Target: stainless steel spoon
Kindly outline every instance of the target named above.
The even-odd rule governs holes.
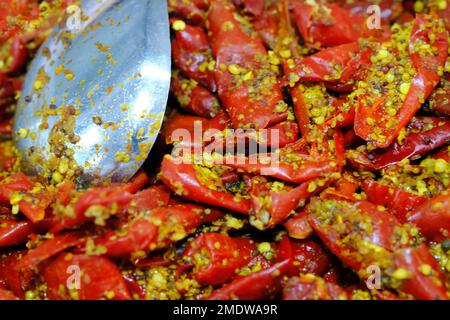
[[[54,30],[38,52],[27,73],[21,97],[15,113],[14,136],[17,148],[21,154],[23,170],[31,174],[37,174],[59,182],[66,176],[74,177],[82,184],[94,184],[105,180],[125,181],[134,175],[147,157],[161,127],[169,90],[171,61],[168,13],[166,1],[158,0],[83,0],[80,5],[81,14],[72,6],[70,16]]]

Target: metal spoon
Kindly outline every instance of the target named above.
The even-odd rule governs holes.
[[[169,90],[171,65],[168,12],[166,1],[156,0],[83,0],[81,4],[81,16],[77,16],[77,10],[71,10],[72,15],[57,27],[39,50],[27,73],[21,97],[15,113],[14,136],[17,148],[21,154],[23,170],[31,174],[37,174],[59,183],[65,176],[75,177],[79,183],[86,185],[108,180],[115,181],[126,181],[134,175],[147,157],[161,127]]]

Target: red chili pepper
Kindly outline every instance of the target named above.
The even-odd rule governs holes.
[[[432,155],[432,158],[437,159],[442,159],[448,162],[450,162],[450,148],[447,146],[442,147],[444,148],[439,149],[436,153]]]
[[[5,204],[9,204],[10,199],[15,192],[24,192],[30,190],[34,187],[34,183],[25,175],[22,173],[16,173],[0,181],[0,201]]]
[[[337,284],[339,283],[339,273],[341,268],[333,266],[330,270],[329,270],[322,276],[325,281]]]
[[[299,132],[299,127],[295,121],[291,121],[287,120],[279,123],[267,129],[266,134],[267,132],[267,141],[266,145],[270,147],[273,146],[277,147],[282,148],[298,140]],[[278,139],[276,142],[272,140],[272,132],[278,133]],[[263,142],[260,143],[264,144]]]
[[[306,201],[314,192],[308,190],[309,183],[304,183],[294,188],[287,188],[284,186],[280,187],[270,183],[263,177],[255,177],[252,181],[252,185],[250,190],[250,194],[252,198],[252,209],[250,213],[250,221],[252,225],[259,229],[271,228],[277,225],[284,220],[299,206],[305,203]],[[321,189],[316,189],[315,193]]]
[[[149,268],[160,267],[162,266],[167,267],[174,262],[170,257],[167,257],[162,254],[155,254],[157,255],[152,255],[149,257],[143,258],[139,258],[132,261],[134,266],[138,267],[139,268]]]
[[[37,1],[20,0],[16,1],[5,1],[0,10],[0,41],[4,41],[9,38],[21,31],[22,26],[18,24],[14,24],[8,23],[8,17],[16,17],[20,16],[23,21],[29,20],[33,20],[39,16],[39,9]]]
[[[0,287],[0,301],[13,300],[18,300],[20,299],[13,294],[13,293],[8,290],[2,289]]]
[[[173,157],[166,155],[163,160],[161,167],[161,179],[172,191],[181,196],[198,202],[225,208],[238,212],[246,214],[248,213],[251,207],[250,199],[239,198],[232,194],[227,192],[210,189],[197,178],[196,170],[193,164],[185,163],[179,164]]]
[[[450,233],[447,174],[444,160],[450,161],[447,90],[449,86],[444,64],[448,58],[448,26],[447,11],[428,1],[421,10],[411,1],[377,0],[382,16],[381,29],[373,30],[368,23],[376,23],[377,9],[370,14],[368,1],[240,0],[168,0],[174,62],[171,91],[175,104],[169,111],[157,145],[156,154],[129,183],[105,183],[100,187],[85,190],[69,180],[56,185],[17,172],[18,164],[11,139],[14,107],[20,90],[30,42],[38,49],[59,14],[73,0],[47,1],[51,9],[41,13],[39,1],[12,0],[0,6],[0,65],[0,175],[0,298],[13,298],[84,299],[137,299],[160,298],[215,299],[327,299],[450,299],[444,255]],[[367,289],[365,284],[371,277],[378,266],[382,290]],[[80,287],[69,289],[80,278]],[[234,213],[246,214],[236,221]],[[158,287],[160,275],[166,285]],[[28,24],[38,28],[23,28]]]
[[[18,37],[14,37],[2,45],[7,46],[7,49],[3,48],[4,52],[8,55],[5,57],[0,56],[0,61],[6,61],[8,62],[6,66],[1,69],[0,72],[6,73],[4,74],[11,73],[17,71],[21,67],[22,67],[25,62],[27,55],[27,50],[22,40]],[[10,63],[8,57],[11,57]]]
[[[119,208],[127,205],[133,198],[131,194],[123,189],[123,186],[102,187],[90,190],[82,194],[72,206],[73,210],[73,215],[55,216],[55,220],[50,232],[56,233],[62,230],[78,226],[88,221],[93,220],[94,217],[87,217],[85,214],[88,209],[93,206],[98,206],[107,207],[114,204],[119,206]]]
[[[215,95],[205,88],[197,83],[197,82],[190,79],[186,79],[178,74],[172,74],[171,91],[177,99],[181,107],[187,111],[193,114],[201,117],[210,118],[216,115],[221,109],[220,104]]]
[[[226,283],[231,280],[236,276],[236,271],[247,265],[252,258],[255,250],[255,244],[251,240],[243,238],[232,238],[225,234],[219,233],[205,233],[194,239],[184,253],[183,258],[184,263],[193,267],[192,274],[193,278],[202,284],[219,285]]]
[[[397,111],[395,117],[389,114],[385,105],[388,100],[386,98],[390,95],[397,95],[399,89],[396,85],[395,92],[389,92],[385,91],[385,96],[380,99],[369,94],[364,94],[359,96],[358,106],[355,118],[355,132],[364,140],[369,141],[377,147],[382,148],[389,146],[397,137],[400,132],[411,120],[420,107],[422,103],[431,93],[433,89],[438,83],[440,79],[439,68],[443,68],[448,55],[448,41],[447,31],[438,29],[433,31],[433,21],[431,17],[423,15],[417,15],[415,23],[409,41],[409,46],[408,55],[416,72],[401,107]],[[416,47],[424,43],[430,45],[437,53],[426,53]],[[429,37],[432,33],[436,40],[431,42]],[[381,131],[382,137],[376,134]],[[377,102],[372,101],[376,98]],[[367,121],[371,119],[374,121]]]
[[[358,248],[353,247],[353,244],[346,244],[342,243],[342,239],[352,234],[351,225],[361,223],[368,222],[367,230],[359,230],[359,236],[362,241],[369,242],[374,244],[389,251],[393,251],[401,245],[398,243],[393,243],[392,238],[395,233],[395,230],[402,227],[395,217],[385,212],[379,211],[375,205],[366,201],[351,202],[342,200],[331,199],[327,200],[312,199],[311,205],[308,208],[310,215],[309,222],[313,228],[322,240],[333,253],[339,256],[342,261],[355,270],[359,270],[363,263],[371,263],[362,256],[357,255]],[[343,226],[339,229],[335,228],[340,225]]]
[[[334,187],[339,194],[349,197],[352,197],[356,192],[359,187],[359,184],[357,180],[352,176],[348,174],[344,174],[343,177],[336,181],[334,185]]]
[[[404,25],[406,23],[410,23],[408,22],[414,21],[414,14],[412,11],[414,10],[409,10],[411,11],[403,11],[399,16],[396,21],[400,24]]]
[[[185,237],[195,231],[196,228],[203,224],[211,222],[222,217],[222,213],[219,211],[214,209],[210,209],[194,204],[183,204],[154,209],[151,214],[151,218],[155,224],[159,227],[159,237],[155,249],[163,248]],[[162,223],[159,226],[158,223]]]
[[[413,249],[419,245],[393,215],[385,211],[380,211],[375,205],[365,201],[357,201],[353,202],[333,199],[325,200],[313,199],[309,207],[310,217],[310,222],[316,232],[329,249],[347,265],[364,275],[368,266],[377,265],[382,273],[386,278],[386,284],[398,291],[411,294],[420,299],[426,299],[445,298],[445,291],[444,282],[436,282],[436,279],[444,279],[442,273],[431,264],[433,271],[422,277],[415,276],[421,269],[420,265],[430,263],[435,260],[425,246],[421,250]],[[360,226],[359,230],[351,229],[356,225]],[[402,237],[403,241],[394,241],[400,237]]]
[[[69,204],[72,197],[72,193],[76,190],[76,184],[69,180],[66,180],[61,183],[57,185],[57,189],[55,193],[55,200],[56,200],[61,204],[65,206]]]
[[[395,252],[394,265],[397,268],[402,268],[410,272],[410,278],[403,281],[399,290],[413,295],[416,299],[427,300],[449,300],[445,287],[445,277],[440,270],[435,260],[428,250],[426,246],[423,245],[416,248],[412,247],[399,250]],[[425,271],[424,267],[425,265],[427,269],[430,268],[429,272]]]
[[[130,293],[131,296],[135,301],[137,296],[140,300],[144,300],[146,296],[146,288],[138,283],[133,275],[129,273],[125,274],[123,274],[123,278],[126,284],[127,288]]]
[[[12,146],[7,144],[5,145],[0,145],[0,169],[5,172],[11,172],[13,168],[16,161],[16,157],[11,147]],[[0,123],[0,135],[4,134],[2,131],[1,127],[2,125]]]
[[[8,104],[13,102],[14,100],[14,95],[21,90],[23,83],[22,79],[10,78],[8,77],[2,73],[0,73],[0,112],[4,112],[4,106],[8,106]]]
[[[141,212],[147,210],[151,210],[158,207],[163,207],[168,205],[170,200],[170,190],[162,185],[154,185],[144,190],[140,191],[133,195],[127,209],[130,211],[134,211]]]
[[[301,47],[298,43],[299,41],[292,26],[288,0],[280,3],[268,3],[262,14],[254,19],[253,26],[267,46],[273,50],[281,61],[282,66],[285,73],[289,74],[291,65],[292,58],[299,59]],[[296,131],[300,131],[303,137],[309,136],[310,126],[310,116],[300,86],[291,86],[290,93],[297,125]],[[281,148],[293,141],[281,139],[279,147]],[[290,43],[286,43],[286,39],[291,39]],[[320,104],[320,102],[313,101],[315,105]],[[325,101],[327,97],[323,97]],[[308,84],[303,85],[308,86]]]
[[[17,270],[22,271],[32,270],[32,269],[48,259],[69,248],[76,246],[82,242],[82,235],[77,232],[70,232],[72,233],[59,234],[54,236],[50,239],[43,242],[36,248],[28,251],[18,262],[15,267]]]
[[[417,225],[421,231],[429,240],[439,242],[450,239],[450,192],[444,192],[444,193],[428,200],[415,208],[407,218],[407,221]]]
[[[394,0],[382,0],[377,2],[381,14],[380,18],[381,18],[383,22],[391,22],[395,20],[403,9],[402,4]],[[374,4],[363,0],[355,0],[351,1],[343,0],[335,0],[334,2],[338,4],[338,5],[354,14],[360,15],[366,17],[368,13],[368,7]]]
[[[350,128],[343,133],[344,137],[344,146],[347,148],[355,147],[360,145],[364,142],[363,141],[360,137],[356,135],[353,128]]]
[[[353,105],[350,105],[348,110],[343,110],[342,105],[343,101],[341,99],[337,99],[339,100],[334,104],[338,107],[336,113],[325,120],[324,127],[326,128],[330,127],[335,128],[343,128],[351,126],[353,126],[354,122],[355,114],[355,109]]]
[[[223,157],[223,163],[227,166],[244,171],[251,174],[255,174],[272,177],[289,182],[296,183],[300,183],[308,181],[327,174],[333,172],[337,171],[337,164],[330,159],[322,159],[302,153],[292,153],[281,154],[278,160],[278,155],[259,153],[256,159],[251,157],[245,158],[238,156],[227,156]],[[217,161],[222,161],[222,159],[217,159]]]
[[[12,197],[16,194],[20,196],[18,203],[19,209],[31,222],[36,223],[43,220],[45,217],[45,211],[53,200],[53,194],[45,189],[40,189],[34,192],[35,183],[22,173],[18,173],[10,176],[1,181],[0,182],[0,203],[9,204]]]
[[[438,115],[443,116],[450,116],[450,74],[446,73],[441,81],[439,85],[432,93],[429,98],[429,105],[430,109]]]
[[[35,193],[32,191],[25,193],[22,200],[19,203],[19,208],[22,213],[34,224],[44,220],[46,214],[46,210],[54,200],[54,194],[51,192],[46,190],[42,190]]]
[[[270,48],[274,48],[278,42],[279,25],[280,21],[280,16],[278,10],[277,4],[266,5],[261,14],[254,17],[253,22],[253,27],[258,34],[266,46]]]
[[[255,16],[258,16],[262,14],[264,7],[264,0],[233,0],[233,2],[236,6],[241,7],[242,7],[244,12],[247,13],[251,14]]]
[[[234,299],[245,300],[255,300],[268,299],[277,295],[281,290],[281,280],[288,270],[289,269],[290,261],[286,260],[271,267],[251,274],[247,276],[239,277],[231,282],[212,292],[213,293],[205,298],[209,300],[230,300]]]
[[[19,273],[19,270],[15,267],[20,258],[25,252],[23,251],[14,251],[0,256],[0,282],[5,284],[5,287],[13,292],[17,296],[22,299],[25,298],[25,292],[28,286],[32,275],[31,271],[24,277],[24,273]]]
[[[313,230],[308,221],[307,215],[309,214],[305,211],[301,211],[303,212],[298,213],[287,220],[284,225],[290,237],[296,239],[307,239],[313,234]]]
[[[400,297],[394,293],[390,291],[385,290],[383,291],[378,290],[373,294],[377,299],[382,300],[411,300],[407,298]]]
[[[68,233],[54,236],[52,239],[45,241],[36,248],[25,252],[17,252],[0,259],[0,280],[3,279],[9,289],[13,291],[19,298],[24,298],[26,290],[30,289],[34,275],[33,271],[43,262],[62,251],[68,248],[75,246],[81,242],[81,235],[78,233]]]
[[[290,90],[290,94],[292,98],[294,113],[302,136],[307,136],[310,130],[309,126],[310,124],[310,118],[308,110],[305,103],[302,91],[300,86],[295,86]]]
[[[312,112],[313,108],[328,109],[333,110],[333,108],[339,108],[343,101],[341,97],[337,98],[332,96],[328,93],[326,91],[325,85],[321,83],[299,83],[289,90],[292,98],[294,108],[294,112],[303,137],[307,137],[309,135],[311,124],[317,125],[316,120],[319,124],[319,117],[313,117]],[[327,128],[331,127],[330,123],[332,119],[337,118],[337,115],[331,117],[328,119],[321,119],[321,122],[326,121],[318,126]],[[336,119],[333,127],[338,127],[339,122]],[[310,92],[314,92],[312,98]],[[350,124],[354,123],[352,119]]]
[[[334,156],[336,160],[337,164],[337,168],[339,172],[342,172],[343,167],[345,164],[345,145],[344,136],[341,129],[336,128],[333,133],[334,147]]]
[[[190,147],[194,148],[197,147],[200,151],[204,145],[209,142],[211,138],[206,135],[207,130],[212,130],[209,132],[219,132],[224,130],[227,126],[228,118],[226,114],[221,112],[212,119],[209,119],[201,117],[191,116],[176,114],[168,120],[165,126],[164,133],[167,145],[178,141],[184,147]]]
[[[205,22],[205,14],[204,9],[207,9],[207,2],[209,1],[203,0],[188,1],[180,0],[169,0],[168,2],[169,12],[178,18],[183,19],[189,22],[190,24],[198,26],[203,26]]]
[[[222,173],[220,177],[223,183],[228,184],[226,183],[231,184],[236,183],[240,181],[240,177],[236,170],[230,169],[228,169],[230,170],[223,173]]]
[[[245,130],[238,129],[235,131],[227,131],[216,135],[213,142],[209,143],[204,150],[211,153],[215,152],[219,154],[222,154],[233,148],[238,148],[238,150],[242,150],[242,146],[250,148],[260,148],[257,150],[266,150],[269,148],[282,148],[297,141],[299,132],[297,124],[293,121],[284,121],[266,129],[254,130]]]
[[[123,277],[116,265],[105,257],[97,256],[77,255],[69,253],[63,253],[44,267],[43,277],[47,287],[47,293],[50,299],[61,300],[73,299],[88,300],[108,299],[109,300],[127,300],[131,299],[130,295]],[[75,275],[76,271],[80,277],[79,288],[76,287],[76,281],[70,282],[68,270]],[[68,284],[74,287],[68,289]]]
[[[361,71],[361,66],[367,67],[370,63],[370,59],[371,49],[361,50],[357,42],[350,43],[328,48],[302,59],[297,59],[295,67],[284,78],[284,84],[293,86],[296,82],[301,81],[321,82],[330,83],[345,83],[349,80],[358,78]]]
[[[192,1],[196,6],[197,7],[203,10],[207,10],[209,8],[210,0],[194,0]]]
[[[156,226],[152,222],[145,218],[138,218],[127,225],[121,226],[121,230],[108,232],[94,239],[95,248],[101,248],[105,250],[105,255],[109,257],[126,257],[136,252],[145,250],[150,248],[150,244],[155,243],[158,236],[158,231]],[[87,251],[84,247],[76,252],[84,253]]]
[[[124,186],[124,190],[131,193],[135,193],[142,189],[142,188],[150,182],[150,179],[148,175],[142,170],[141,170]]]
[[[11,119],[6,121],[0,122],[0,134],[1,136],[5,136],[10,137],[12,133],[12,121]]]
[[[196,205],[184,204],[165,207],[161,207],[153,209],[148,217],[139,217],[130,223],[125,225],[121,225],[119,230],[108,232],[94,239],[94,244],[105,249],[105,255],[112,257],[121,257],[128,256],[139,251],[153,251],[159,249],[164,248],[173,243],[184,238],[195,230],[200,225],[214,220],[222,216],[219,212],[215,210],[206,209]],[[80,248],[77,252],[85,252],[86,248]]]
[[[235,19],[234,15],[238,15],[232,8],[229,1],[221,0],[212,2],[208,18],[211,37],[211,44],[216,61],[216,68],[215,77],[221,102],[229,114],[235,128],[247,128],[252,127],[257,129],[269,127],[287,119],[287,107],[283,100],[282,93],[277,81],[275,72],[271,68],[267,52],[259,36],[249,36],[244,30],[241,24]],[[223,25],[230,26],[224,29]],[[249,106],[244,108],[241,106]]]
[[[408,133],[400,145],[397,141],[393,143],[384,154],[375,158],[376,168],[385,167],[389,164],[394,164],[406,158],[410,158],[417,155],[433,150],[447,143],[450,138],[450,121],[439,118],[419,118],[408,125],[414,129],[423,127],[423,130],[417,133]]]
[[[0,247],[4,247],[17,245],[23,243],[27,238],[33,231],[30,221],[20,221],[9,219],[0,219]]]
[[[343,288],[332,282],[327,281],[320,277],[309,275],[305,275],[300,277],[293,277],[289,279],[283,289],[283,299],[286,300],[347,300],[351,298],[351,294]]]
[[[407,158],[422,154],[440,147],[446,144],[450,138],[450,121],[439,118],[418,118],[410,123],[409,127],[415,130],[407,133],[401,143],[397,141],[393,142],[390,146],[380,153],[376,153],[369,155],[361,155],[359,162],[368,169],[373,171],[382,169],[399,162]],[[421,130],[418,132],[414,131]]]

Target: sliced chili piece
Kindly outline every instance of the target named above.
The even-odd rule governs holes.
[[[8,219],[0,219],[0,247],[4,247],[17,245],[23,243],[27,238],[33,231],[32,224],[28,221],[19,221]]]
[[[250,275],[237,278],[230,283],[216,290],[210,295],[205,298],[209,300],[231,300],[235,299],[246,300],[258,300],[271,298],[279,294],[281,289],[281,279],[288,270],[290,261],[286,260],[266,269],[250,274]]]
[[[418,226],[423,234],[430,240],[439,242],[450,239],[450,193],[445,192],[442,194],[421,203],[421,205],[416,207],[407,218],[407,221],[412,223]]]
[[[163,160],[161,168],[161,180],[174,192],[183,197],[194,200],[198,202],[225,208],[238,212],[246,214],[250,211],[251,204],[250,200],[232,194],[227,192],[210,189],[206,184],[202,184],[199,180],[197,176],[196,170],[193,164],[185,163],[179,164],[173,157],[166,155]]]
[[[106,258],[101,256],[76,255],[71,253],[63,253],[44,267],[43,273],[43,277],[48,289],[47,290],[50,299],[61,300],[96,300],[100,299],[117,300],[130,300],[131,298],[124,279],[121,273],[114,263]],[[76,287],[77,283],[71,283],[69,277],[68,271],[71,266],[79,267],[79,271],[71,271],[74,272],[79,272],[80,277],[79,288]]]
[[[285,236],[280,242],[278,248],[278,259],[282,261],[288,258],[291,262],[291,269],[289,273],[290,277],[294,275],[310,273],[318,275],[322,275],[331,268],[331,258],[329,254],[325,252],[321,245],[315,241],[312,240],[300,241],[292,239],[288,236]]]
[[[361,16],[355,15],[348,11],[333,3],[325,4],[312,4],[301,2],[296,2],[294,6],[293,12],[297,26],[301,34],[303,39],[306,43],[316,47],[331,47],[353,42],[358,40],[362,30],[363,20]]]
[[[248,35],[242,25],[237,20],[238,15],[228,1],[220,0],[211,3],[208,19],[211,44],[216,61],[215,77],[219,96],[222,103],[229,115],[235,128],[265,128],[278,123],[287,119],[287,106],[283,100],[282,93],[274,72],[269,61],[269,57],[260,38],[256,35]],[[244,108],[241,106],[249,106]]]
[[[366,180],[362,182],[362,187],[367,196],[368,200],[378,205],[386,206],[400,221],[405,222],[407,214],[417,208],[423,203],[427,201],[427,197],[417,195],[403,190],[399,188],[387,185],[371,180]]]
[[[241,238],[233,238],[221,233],[205,233],[194,239],[183,254],[183,262],[193,266],[192,275],[199,282],[205,284],[220,285],[229,281],[236,276],[236,271],[247,265],[253,257],[253,252],[256,247],[252,240]]]
[[[299,277],[293,277],[288,280],[283,290],[283,299],[286,300],[346,300],[350,298],[350,296],[348,292],[336,284],[325,280],[322,278],[312,275],[306,275]]]
[[[301,211],[303,212],[298,213],[287,220],[284,225],[290,237],[296,239],[306,239],[313,234],[313,230],[308,221],[308,213],[305,211]]]
[[[172,50],[173,58],[178,68],[186,74],[190,78],[200,83],[212,92],[215,92],[216,86],[214,76],[214,62],[212,59],[211,51],[206,34],[201,27],[197,27],[186,25],[181,30],[173,26],[178,20],[172,20],[172,29],[175,29],[175,38],[172,42]]]
[[[114,205],[121,207],[126,206],[133,198],[129,192],[124,190],[122,186],[112,186],[110,187],[103,187],[90,190],[82,194],[72,206],[73,210],[71,213],[67,214],[67,212],[56,216],[54,223],[50,231],[55,233],[65,229],[72,228],[80,225],[95,218],[95,216],[85,216],[88,209],[92,207],[106,207]]]

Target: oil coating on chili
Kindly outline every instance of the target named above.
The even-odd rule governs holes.
[[[88,188],[75,182],[81,168],[74,162],[65,143],[77,143],[70,130],[78,111],[75,107],[49,106],[48,113],[61,116],[61,126],[54,127],[52,139],[57,169],[40,178],[24,174],[12,140],[11,121],[27,65],[72,0],[9,0],[0,2],[0,300],[13,299],[238,299],[345,300],[450,299],[450,159],[449,58],[450,4],[443,0],[363,0],[169,0],[173,65],[171,92],[164,126],[148,160],[134,178],[126,183],[110,183]],[[200,143],[176,139],[172,133],[179,128],[192,132],[199,122],[203,129],[215,129],[226,137],[241,128],[245,139],[267,146],[269,151],[252,163],[248,153],[241,154],[245,161],[234,161],[239,155],[211,156],[200,161],[185,156],[181,164],[172,151],[180,147],[205,149],[212,143],[216,148],[226,143],[216,137]],[[280,132],[278,144],[246,133],[246,128]],[[374,3],[380,10],[380,27],[369,27],[367,8]],[[79,285],[71,285],[68,271],[75,266],[81,271]],[[35,82],[35,91],[47,85],[45,73]],[[25,139],[31,132],[22,127],[16,135]],[[272,152],[277,154],[276,163],[266,163]],[[71,70],[59,68],[70,81]],[[116,161],[127,161],[126,155],[118,154]],[[98,116],[93,123],[104,125]],[[99,50],[109,50],[99,43]]]

